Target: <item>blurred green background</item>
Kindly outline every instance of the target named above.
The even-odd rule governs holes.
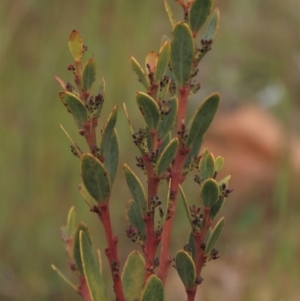
[[[55,74],[67,81],[73,80],[66,66],[72,62],[67,43],[70,32],[75,28],[80,32],[89,49],[87,56],[95,54],[99,79],[104,76],[107,83],[107,95],[102,117],[104,122],[114,104],[126,102],[134,123],[142,123],[134,101],[135,91],[142,89],[130,68],[129,57],[133,56],[142,63],[147,52],[159,49],[162,34],[171,35],[171,28],[165,12],[162,0],[141,1],[133,0],[75,0],[71,1],[3,0],[0,6],[0,67],[1,113],[0,142],[1,148],[0,169],[1,173],[0,226],[0,299],[4,301],[17,300],[82,300],[51,269],[52,262],[59,267],[71,278],[59,232],[60,226],[65,224],[67,212],[75,204],[79,220],[85,221],[91,229],[96,248],[104,249],[103,233],[99,221],[90,212],[78,193],[79,173],[78,160],[70,154],[68,141],[58,126],[60,122],[82,146],[84,140],[79,137],[71,116],[67,114],[58,97],[59,87],[54,80]],[[234,192],[227,202],[225,212],[227,224],[219,246],[221,258],[207,265],[204,272],[205,280],[200,288],[198,300],[265,300],[299,300],[300,291],[299,170],[296,165],[299,161],[300,101],[300,2],[292,0],[283,1],[261,0],[250,1],[216,0],[215,5],[221,10],[221,24],[213,50],[203,60],[199,75],[202,88],[192,101],[190,114],[203,97],[214,91],[219,91],[222,97],[222,110],[228,114],[240,107],[254,106],[264,114],[272,114],[274,123],[281,129],[284,137],[290,137],[295,143],[292,152],[284,139],[279,144],[286,145],[286,155],[274,159],[268,173],[257,183],[246,172],[251,167],[246,154],[239,170],[235,164],[242,152],[234,152],[234,159],[227,163],[226,171],[236,170],[233,176],[248,181],[252,189],[240,189],[239,182],[231,182]],[[124,214],[125,205],[130,196],[120,169],[112,199],[114,227],[120,241],[121,260],[135,247],[126,237],[124,230],[125,219]],[[134,168],[136,153],[121,109],[117,126],[121,148],[121,160]],[[185,243],[188,224],[179,204],[172,248],[173,253]],[[171,271],[167,287],[169,299],[184,300],[184,291],[175,273]],[[191,184],[186,186],[192,199],[197,197],[197,186],[189,179]],[[177,20],[181,19],[179,7],[171,0]],[[220,142],[217,154],[223,154],[227,148]],[[237,147],[245,142],[236,139]]]

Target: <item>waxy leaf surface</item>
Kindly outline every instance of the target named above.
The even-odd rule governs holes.
[[[160,157],[157,164],[157,175],[159,176],[163,174],[169,167],[173,160],[177,152],[179,143],[178,138],[174,138],[166,147],[160,156]]]
[[[143,85],[147,91],[151,88],[150,87],[149,81],[145,72],[140,65],[136,60],[135,58],[131,57],[130,59],[132,68],[134,72],[135,72],[138,77],[138,79]]]
[[[212,14],[209,21],[207,26],[206,31],[203,38],[205,40],[214,40],[218,30],[219,25],[219,21],[220,17],[219,10],[217,7]]]
[[[107,294],[105,289],[105,285],[97,263],[92,251],[91,245],[88,238],[84,232],[80,230],[80,248],[81,258],[83,266],[84,274],[87,284],[92,301],[108,301]]]
[[[177,23],[173,30],[173,38],[171,42],[171,47],[170,58],[171,62],[172,70],[176,78],[179,87],[185,86],[189,81],[193,66],[194,50],[194,42],[191,31],[186,23],[182,22]]]
[[[225,222],[225,221],[224,217],[222,217],[214,228],[206,245],[205,252],[207,255],[211,252],[219,238],[222,232]]]
[[[205,207],[212,207],[214,203],[218,200],[220,193],[219,187],[217,182],[213,179],[210,178],[210,179],[205,180],[201,186],[201,191],[200,195],[203,203]]]
[[[59,95],[62,102],[73,116],[79,128],[82,128],[82,124],[86,123],[88,120],[88,116],[87,111],[85,107],[85,105],[78,97],[73,94],[69,92],[60,92]]]
[[[91,237],[90,239],[89,231],[86,225],[81,222],[77,225],[74,235],[74,240],[73,255],[76,266],[78,270],[82,276],[84,274],[83,269],[81,257],[80,248],[80,232],[82,232],[83,231],[88,239],[90,245],[92,244]]]
[[[192,147],[194,143],[197,143],[199,139],[201,139],[209,127],[216,113],[219,103],[219,95],[218,93],[214,93],[206,98],[197,110],[192,119],[190,129],[186,143],[187,148],[188,147]]]
[[[147,210],[147,206],[146,195],[142,184],[138,177],[135,174],[128,166],[129,165],[124,164],[123,167],[125,178],[129,189],[135,202],[136,202],[140,209],[143,214],[146,214]]]
[[[85,187],[90,195],[98,202],[104,202],[108,201],[109,195],[110,195],[111,185],[108,173],[103,164],[96,158],[90,154],[83,154],[81,161],[81,176]]]
[[[136,95],[136,100],[140,110],[144,118],[146,125],[150,128],[148,129],[153,130],[157,129],[160,119],[159,107],[158,106],[154,99],[145,93],[139,91]]]
[[[145,284],[144,288],[141,295],[140,301],[163,301],[164,299],[164,289],[162,281],[155,275],[151,275],[147,280]]]
[[[96,78],[96,66],[94,58],[93,57],[89,59],[84,66],[83,71],[82,77],[83,87],[85,91],[89,91],[91,88]]]
[[[189,13],[189,20],[190,26],[194,36],[196,36],[197,33],[202,26],[205,22],[210,13],[212,5],[213,0],[194,0],[193,4],[191,6]]]
[[[188,289],[193,287],[195,283],[196,276],[196,272],[194,263],[192,257],[185,251],[182,250],[177,252],[175,260],[176,264],[176,268],[180,278],[186,288]]]
[[[145,261],[142,255],[137,251],[132,251],[129,255],[125,263],[122,275],[122,281],[124,296],[127,301],[131,301],[138,300],[141,294],[145,280]]]
[[[134,226],[139,232],[141,240],[145,242],[146,240],[146,230],[144,221],[142,216],[142,212],[139,207],[137,203],[133,200],[129,200],[128,205],[127,203],[127,208],[126,212],[128,221],[130,225]]]
[[[170,42],[168,41],[164,43],[159,52],[159,53],[157,61],[156,66],[154,77],[154,82],[158,84],[162,79],[164,75],[169,62],[170,56]]]

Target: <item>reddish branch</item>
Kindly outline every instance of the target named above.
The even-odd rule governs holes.
[[[105,251],[107,257],[109,262],[113,281],[114,285],[114,289],[116,296],[116,301],[125,301],[120,274],[120,262],[118,256],[117,245],[118,241],[117,237],[113,235],[109,211],[109,202],[99,203],[99,207],[100,211],[98,215],[103,225],[105,232],[107,243],[108,245]]]
[[[171,237],[171,233],[173,224],[177,201],[179,189],[179,185],[183,182],[184,178],[182,174],[182,170],[184,162],[188,152],[180,138],[180,135],[178,134],[180,140],[180,144],[175,158],[172,166],[170,179],[171,183],[170,190],[170,198],[168,206],[167,218],[164,224],[163,228],[161,244],[160,263],[159,267],[158,276],[164,284],[166,279],[169,267],[172,261],[169,255],[169,249]],[[189,93],[189,86],[179,88],[180,95],[178,112],[177,121],[177,129],[178,133],[182,131],[182,127],[185,123],[187,104]]]

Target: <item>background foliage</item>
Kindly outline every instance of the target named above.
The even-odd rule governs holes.
[[[107,83],[107,98],[102,115],[105,119],[114,104],[126,102],[138,124],[140,115],[132,105],[135,93],[140,87],[128,61],[131,54],[141,62],[149,50],[159,50],[160,39],[164,33],[170,35],[171,29],[161,0],[146,1],[86,0],[61,1],[11,0],[2,2],[0,8],[0,70],[1,82],[0,140],[1,144],[0,273],[0,300],[81,300],[57,276],[49,267],[52,262],[68,271],[66,260],[59,234],[59,226],[64,224],[69,207],[75,204],[80,219],[88,222],[94,237],[97,232],[96,246],[101,247],[102,234],[98,220],[92,216],[78,193],[79,169],[77,160],[70,154],[68,142],[57,124],[61,122],[74,138],[77,134],[72,119],[62,107],[58,95],[59,87],[53,80],[54,73],[65,79],[72,79],[65,66],[72,60],[66,43],[71,31],[75,28],[80,32],[89,48],[89,54],[95,53],[98,76],[104,76]],[[232,107],[254,103],[275,115],[279,125],[288,133],[299,133],[300,57],[299,13],[300,3],[292,0],[282,1],[260,0],[252,1],[216,0],[215,5],[221,10],[221,24],[213,50],[204,60],[200,74],[202,88],[194,98],[195,106],[208,94],[215,91],[220,92],[224,108],[231,112]],[[235,191],[227,202],[227,223],[220,249],[221,259],[211,264],[204,275],[205,280],[202,286],[202,300],[265,300],[296,300],[299,295],[300,266],[299,223],[299,189],[293,189],[300,178],[293,173],[293,165],[288,166],[284,160],[275,166],[275,173],[270,187],[265,187],[265,180],[255,184],[248,193],[240,194],[238,185],[232,187]],[[133,246],[124,234],[125,217],[124,210],[129,193],[121,173],[117,177],[112,203],[115,207],[113,214],[118,222],[114,225],[122,247],[122,260]],[[133,146],[125,120],[124,114],[120,114],[117,125],[121,146],[121,161],[134,165]],[[179,212],[177,219],[179,225],[174,233],[174,248],[183,246],[188,225],[184,217]],[[178,280],[171,272],[169,276],[169,296],[174,300],[183,300],[184,289],[175,287]],[[258,186],[266,188],[267,193],[256,193]],[[243,168],[247,172],[247,156]],[[226,155],[221,148],[217,154]],[[231,168],[227,162],[227,172]]]

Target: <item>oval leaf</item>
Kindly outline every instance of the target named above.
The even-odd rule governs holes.
[[[212,250],[213,249],[221,234],[225,223],[225,219],[226,218],[222,217],[217,224],[213,230],[208,241],[206,245],[205,252],[206,255],[209,255]]]
[[[205,207],[212,207],[214,203],[218,200],[220,193],[219,187],[217,182],[213,179],[206,179],[201,186],[201,194],[200,192],[201,199]]]
[[[59,95],[62,102],[73,116],[76,122],[80,129],[82,126],[82,124],[86,123],[88,120],[88,115],[86,110],[85,105],[78,97],[73,94],[69,92],[60,92]]]
[[[141,294],[145,280],[145,261],[142,255],[137,251],[132,251],[129,255],[125,263],[122,275],[122,281],[124,296],[127,301],[131,301],[138,300]]]
[[[156,130],[160,120],[159,106],[158,108],[158,106],[154,99],[145,93],[139,91],[136,95],[136,99],[137,103],[146,123],[150,130]]]
[[[177,23],[173,30],[173,38],[171,42],[171,47],[170,58],[171,62],[172,70],[176,78],[177,82],[179,86],[184,86],[188,83],[192,71],[194,54],[194,42],[191,31],[186,23],[182,22]]]
[[[194,1],[190,8],[189,15],[189,20],[190,26],[194,36],[195,37],[197,33],[202,26],[205,22],[210,13],[212,6],[212,0],[194,0]]]
[[[163,301],[164,299],[164,289],[162,281],[155,275],[151,275],[147,280],[145,284],[144,289],[142,292],[141,296],[140,301]]]
[[[170,131],[172,128],[175,122],[177,114],[178,106],[178,101],[176,97],[172,97],[170,100],[170,108],[171,110],[169,114],[165,116],[164,117],[160,122],[158,126],[158,137],[163,140]]]
[[[131,200],[130,200],[127,205],[127,209],[126,211],[128,223],[133,226],[139,231],[140,238],[144,243],[146,240],[146,230],[144,221],[142,215],[142,213],[138,205],[135,201]]]
[[[116,105],[113,109],[109,116],[107,121],[102,132],[102,137],[100,145],[100,155],[103,156],[104,156],[104,149],[111,138],[114,131],[115,126],[117,119],[118,110],[118,106]]]
[[[96,78],[96,65],[93,57],[86,62],[86,63],[83,68],[83,72],[82,77],[83,87],[85,91],[89,91],[91,88]]]
[[[142,184],[138,178],[134,173],[128,166],[129,165],[124,164],[123,167],[125,178],[129,189],[135,202],[137,203],[140,209],[143,214],[146,214],[147,210],[147,204],[146,195]]]
[[[184,168],[187,169],[190,165],[192,161],[192,157],[193,158],[199,155],[199,152],[201,148],[203,140],[203,136],[196,140],[195,140],[185,160],[184,164]]]
[[[194,263],[192,257],[185,251],[182,250],[177,252],[175,260],[176,264],[176,268],[180,278],[186,288],[187,289],[191,288],[194,286],[196,277],[196,272]]]
[[[215,161],[213,155],[213,154],[208,151],[206,153],[205,151],[200,161],[200,178],[201,180],[205,180],[209,178],[213,178],[213,177],[215,173]]]
[[[83,44],[82,39],[79,33],[75,30],[73,30],[69,38],[69,48],[72,55],[75,61],[78,62],[81,60],[82,56]]]
[[[111,184],[113,183],[118,169],[119,161],[119,145],[118,138],[116,130],[114,130],[108,140],[107,140],[106,144],[102,143],[101,144],[101,148],[103,152],[104,160],[104,165],[106,169],[108,172],[110,178]]]
[[[140,65],[135,59],[136,58],[131,57],[130,59],[132,68],[134,72],[135,72],[138,77],[138,79],[143,85],[147,91],[150,89],[149,81],[145,72]]]
[[[85,187],[89,194],[98,202],[104,202],[108,201],[109,195],[110,195],[111,185],[108,173],[107,171],[101,162],[91,154],[83,154],[81,161],[81,176]]]
[[[160,176],[167,170],[172,162],[177,152],[179,143],[178,137],[171,140],[171,141],[166,147],[162,153],[158,161],[157,166],[157,175]]]
[[[199,139],[201,139],[209,127],[216,113],[219,104],[220,98],[218,93],[213,93],[213,94],[207,97],[201,105],[200,105],[191,121],[191,125],[186,144],[187,147],[192,147],[194,143],[197,143]]]
[[[209,22],[207,26],[206,31],[203,38],[205,40],[214,40],[218,30],[219,25],[219,21],[220,17],[219,10],[217,7],[212,14],[210,18]]]
[[[82,197],[89,207],[92,208],[92,207],[97,205],[97,201],[92,197],[86,189],[83,183],[79,184],[79,191]]]
[[[159,52],[157,62],[155,71],[154,78],[155,83],[159,84],[159,83],[162,79],[164,75],[169,62],[170,56],[170,42],[168,41],[164,43]]]
[[[212,221],[221,210],[223,206],[225,201],[225,197],[223,196],[219,196],[218,200],[217,200],[211,208],[210,213],[210,218]]]
[[[220,156],[218,156],[215,161],[215,167],[216,171],[219,171],[223,168],[224,164],[224,157]]]
[[[77,268],[80,274],[84,275],[83,269],[81,257],[80,252],[80,232],[84,232],[88,238],[89,244],[91,245],[92,243],[87,226],[81,222],[77,225],[77,226],[74,233],[74,238],[73,253],[73,257]]]
[[[84,232],[80,230],[80,248],[81,258],[83,265],[84,274],[92,301],[108,301],[107,296],[102,276],[98,267],[96,259],[94,257],[90,243],[88,238]]]

